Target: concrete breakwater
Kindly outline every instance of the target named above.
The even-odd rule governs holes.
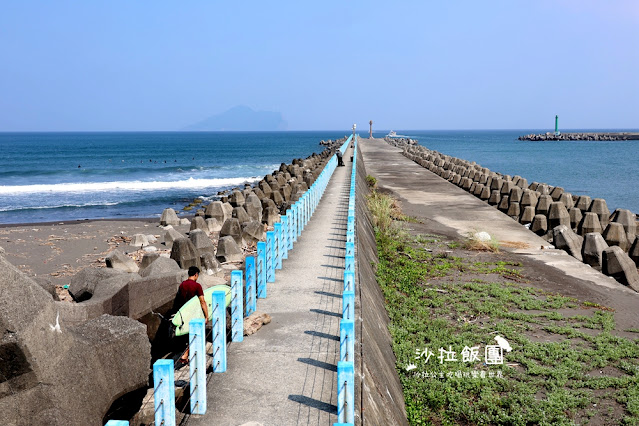
[[[565,192],[562,188],[536,182],[528,183],[525,178],[518,176],[513,177],[494,172],[475,163],[445,155],[421,146],[411,146],[392,141],[388,143],[403,149],[403,155],[434,173],[469,192],[502,212],[553,244],[556,248],[564,250],[574,257],[639,292],[639,239],[637,235],[637,216],[626,209],[617,209],[611,215],[605,200],[584,195],[578,196]]]
[[[627,132],[586,132],[564,133],[557,135],[551,132],[547,132],[543,134],[530,134],[518,137],[518,140],[527,141],[578,141],[582,140],[587,141],[616,141],[639,140],[639,133]]]
[[[0,298],[0,322],[6,326],[0,344],[5,359],[12,360],[0,372],[3,378],[0,388],[0,423],[17,425],[50,424],[103,424],[107,412],[116,399],[147,388],[152,357],[160,356],[156,344],[162,337],[160,316],[170,308],[180,282],[186,278],[185,268],[194,265],[206,271],[201,278],[203,286],[227,283],[232,270],[243,269],[245,256],[255,251],[256,242],[266,240],[266,231],[279,221],[281,212],[302,196],[317,178],[333,153],[335,147],[329,147],[322,152],[281,166],[252,187],[235,188],[218,200],[199,210],[192,219],[179,218],[174,210],[166,209],[162,216],[160,236],[139,234],[122,237],[122,244],[95,267],[87,267],[69,277],[69,291],[75,303],[59,301],[54,288],[39,279],[31,278],[7,261],[0,250],[0,285],[4,289]],[[153,416],[152,404],[132,422],[149,424]]]

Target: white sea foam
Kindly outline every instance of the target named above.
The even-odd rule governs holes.
[[[247,182],[251,183],[260,179],[256,177],[239,177],[237,178],[199,179],[190,178],[186,180],[172,181],[125,181],[103,182],[77,183],[44,184],[26,185],[14,185],[0,186],[0,195],[17,195],[45,193],[68,193],[130,191],[152,191],[178,189],[201,189],[215,187],[221,187],[238,185]]]

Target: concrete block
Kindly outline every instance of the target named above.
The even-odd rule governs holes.
[[[548,225],[549,229],[553,229],[558,226],[563,225],[570,227],[570,216],[564,204],[559,201],[551,203],[548,214]]]
[[[229,235],[219,238],[216,256],[220,262],[240,262],[245,258],[240,247],[232,236]]]
[[[122,271],[132,273],[137,273],[139,269],[138,265],[129,257],[123,253],[116,249],[106,256],[105,261],[107,268],[111,268]]]
[[[553,229],[553,243],[556,248],[564,250],[580,261],[583,261],[582,253],[583,238],[575,233],[567,225],[559,225]]]
[[[630,257],[618,246],[612,246],[602,251],[602,272],[606,275],[611,276],[621,283],[630,287],[639,293],[639,274],[637,271],[637,267]]]
[[[174,209],[170,208],[167,208],[163,210],[160,220],[160,225],[165,226],[170,225],[175,226],[179,225],[179,219]]]
[[[615,222],[610,222],[606,228],[603,233],[603,239],[607,242],[609,246],[618,246],[625,252],[629,250],[630,244],[629,244],[625,230],[622,224]]]
[[[599,219],[602,228],[605,229],[610,221],[609,216],[610,218],[610,213],[605,200],[599,198],[595,198],[592,202],[588,211],[591,212],[596,213]]]
[[[593,232],[591,233],[587,233],[584,237],[584,243],[582,249],[582,254],[583,262],[600,271],[602,267],[602,252],[609,247],[600,233]]]
[[[530,229],[531,231],[540,236],[545,235],[548,230],[547,219],[544,214],[536,214],[533,218]]]

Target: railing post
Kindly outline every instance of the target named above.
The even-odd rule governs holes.
[[[348,256],[354,256],[355,253],[354,248],[354,243],[352,242],[347,242],[346,245],[346,250],[345,255]]]
[[[212,294],[212,322],[213,324],[212,331],[213,369],[214,373],[226,372],[226,291],[214,291]]]
[[[129,422],[128,421],[116,420],[109,420],[106,424],[105,426],[129,426]]]
[[[266,298],[266,243],[263,241],[258,241],[257,244],[257,296],[261,299]],[[256,302],[249,306],[247,301],[246,308],[246,317],[255,312],[256,307]]]
[[[192,319],[189,323],[189,367],[191,380],[190,381],[190,412],[193,414],[205,414],[207,409],[206,386],[206,380],[205,319],[203,318]]]
[[[354,272],[354,256],[345,256],[345,271],[348,272]]]
[[[293,236],[294,218],[294,213],[292,208],[288,209],[287,208],[287,212],[286,216],[288,217],[287,230],[287,251],[289,251],[293,249],[293,239],[292,234]],[[287,256],[288,258],[288,253]]]
[[[274,252],[275,254],[274,269],[278,270],[282,269],[282,263],[283,247],[282,240],[283,242],[282,233],[282,223],[274,223]]]
[[[338,422],[343,423],[354,423],[354,364],[352,361],[348,362],[339,361],[337,366],[338,394]]]
[[[354,332],[354,321],[350,320],[340,320],[340,361],[354,362],[354,343],[355,339]]]
[[[162,359],[155,362],[153,366],[154,397],[155,419],[155,425],[175,426],[176,421],[175,400],[174,369],[174,362],[170,359]]]
[[[287,209],[287,214],[281,217],[281,235],[282,259],[288,259],[288,238],[289,216]]]
[[[355,291],[355,275],[353,271],[349,271],[345,270],[344,272],[344,276],[343,291]]]
[[[295,242],[297,242],[298,233],[299,225],[299,200],[292,205],[293,217],[293,232],[292,234],[294,243]]]
[[[245,284],[244,282],[246,296],[244,313],[247,317],[256,310],[256,299],[259,295],[259,282],[260,260],[259,241],[258,243],[257,259],[252,256],[247,256],[245,260]]]
[[[354,313],[355,311],[355,302],[354,291],[350,290],[347,290],[342,292],[342,305],[343,317],[342,315],[343,320],[347,320],[354,321],[355,319]]]
[[[243,307],[244,309],[243,300],[242,271],[238,270],[235,270],[231,272],[231,288],[232,298],[231,302],[232,332],[232,342],[243,342]],[[247,271],[248,269],[249,258],[252,259],[253,271],[255,268],[255,258],[251,256],[246,258],[247,264]],[[253,273],[252,277],[255,277],[255,273]],[[253,280],[253,286],[256,284]],[[247,278],[249,275],[247,272]]]
[[[265,259],[266,265],[266,280],[269,284],[275,282],[275,270],[274,268],[275,264],[274,251],[275,247],[274,242],[275,238],[274,231],[268,231],[266,234],[266,252]]]

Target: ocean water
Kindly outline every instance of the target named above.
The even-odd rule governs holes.
[[[323,150],[318,141],[343,137],[350,132],[320,131],[314,132],[138,132],[116,133],[0,133],[0,224],[28,223],[101,218],[156,218],[166,206],[180,210],[195,198],[214,199],[218,191],[258,180],[284,164]],[[530,182],[536,181],[562,187],[570,193],[606,199],[610,210],[625,208],[639,213],[639,186],[636,181],[639,171],[639,141],[615,142],[525,142],[516,140],[521,135],[546,131],[525,129],[513,131],[431,131],[397,130],[398,134],[411,136],[430,149],[478,163],[496,172],[525,177]],[[375,132],[375,137],[383,137],[386,133]]]
[[[611,212],[617,208],[627,209],[639,214],[639,140],[627,141],[556,141],[536,142],[518,141],[517,137],[531,133],[544,133],[549,130],[527,130],[445,131],[432,131],[396,130],[397,134],[406,135],[417,139],[419,143],[429,149],[477,163],[493,171],[513,176],[518,175],[527,179],[529,183],[535,181],[563,187],[565,191],[575,194],[605,199]],[[631,129],[585,130],[575,129],[564,132],[599,131],[638,131]],[[374,133],[374,137],[384,137],[383,133]]]
[[[144,132],[110,133],[0,133],[0,224],[26,223],[103,218],[159,217],[164,208],[171,207],[180,210],[195,198],[213,199],[218,191],[258,180],[278,168],[280,164],[323,151],[320,140],[337,139],[349,132]]]

